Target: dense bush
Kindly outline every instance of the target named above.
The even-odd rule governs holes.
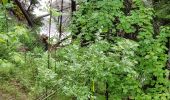
[[[36,39],[26,27],[17,25],[11,25],[10,28],[6,29],[6,21],[4,12],[7,10],[3,9],[0,9],[0,21],[3,23],[0,23],[0,47],[0,79],[5,80],[13,78],[20,83],[33,99],[38,98],[50,97],[55,94],[57,95],[63,95],[69,98],[76,98],[79,100],[94,99],[98,100],[109,99],[122,100],[120,99],[152,100],[150,99],[159,100],[166,100],[170,99],[170,92],[169,81],[167,78],[169,73],[166,65],[168,58],[167,48],[166,44],[170,35],[170,27],[160,27],[159,32],[154,32],[155,28],[153,24],[154,10],[153,8],[146,8],[141,0],[132,0],[128,5],[121,0],[92,0],[90,1],[81,1],[84,3],[80,3],[78,11],[74,13],[71,28],[72,34],[75,40],[70,45],[60,48],[53,53],[43,51],[41,47],[37,45]],[[23,46],[29,48],[29,51],[23,51],[19,49]]]

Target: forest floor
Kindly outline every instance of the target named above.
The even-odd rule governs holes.
[[[24,90],[25,89],[22,89],[21,85],[15,80],[11,80],[13,81],[2,83],[0,83],[0,100],[29,100],[28,95]]]
[[[7,93],[5,93],[0,90],[0,100],[15,100],[16,98]]]

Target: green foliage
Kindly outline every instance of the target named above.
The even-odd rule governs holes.
[[[1,82],[4,80],[6,80],[10,78],[13,74],[14,73],[14,69],[15,65],[11,63],[6,60],[4,60],[0,59],[0,78]]]
[[[15,52],[18,47],[19,49],[20,44],[21,46],[21,40],[23,40],[18,37],[27,38],[28,38],[28,36],[25,28],[20,26],[15,26],[17,27],[13,27],[10,31],[11,32],[1,32],[0,35],[1,42],[0,47],[0,55],[2,58],[6,58],[7,59],[6,57],[10,58],[8,57],[12,56],[13,52]]]
[[[54,92],[57,94],[72,98],[75,97],[79,100],[85,100],[89,98],[99,100],[104,97],[107,89],[110,100],[132,99],[141,100],[170,100],[169,84],[170,84],[166,77],[167,77],[166,63],[168,58],[166,45],[167,39],[170,35],[170,27],[161,27],[159,34],[154,34],[154,29],[152,24],[153,16],[155,16],[153,8],[145,8],[141,0],[133,0],[131,8],[128,15],[124,12],[128,9],[124,5],[123,0],[92,0],[90,1],[82,1],[79,9],[74,15],[71,28],[73,35],[78,34],[78,39],[68,46],[58,49],[55,54],[44,52],[40,46],[37,46],[36,39],[26,27],[17,25],[11,26],[6,31],[6,21],[4,8],[0,14],[0,18],[2,22],[0,26],[0,75],[2,80],[9,80],[11,77],[16,79],[34,99],[42,94],[46,91],[49,93]],[[83,48],[80,44],[83,38],[91,43]],[[32,50],[21,52],[19,51],[20,46],[26,46]],[[128,37],[128,35],[134,35],[134,37]],[[94,40],[93,43],[89,40]],[[106,88],[106,83],[109,86]],[[57,17],[58,13],[56,13]]]
[[[8,11],[5,9],[8,9],[12,7],[13,5],[11,3],[7,3],[3,5],[1,3],[0,6],[0,24],[1,22],[0,27],[0,32],[7,32],[10,27],[7,25],[9,25],[9,21],[11,25],[14,23],[10,22],[11,19],[10,18],[8,15]]]
[[[0,27],[0,32],[6,31],[6,28],[4,27],[8,27],[6,25],[6,20],[5,15],[6,11],[3,9],[5,9],[0,3],[0,24],[1,22]]]
[[[77,33],[78,32],[81,39],[85,37],[86,40],[91,40],[92,37],[95,41],[107,39],[108,40],[112,40],[113,45],[120,42],[122,38],[130,38],[123,36],[127,34],[137,35],[137,38],[132,38],[137,42],[138,46],[137,50],[133,50],[131,48],[128,44],[128,42],[125,42],[125,45],[121,44],[121,48],[124,48],[124,46],[128,46],[130,50],[133,51],[135,56],[131,56],[125,55],[125,59],[122,61],[118,61],[117,65],[121,66],[119,70],[113,69],[117,72],[114,77],[114,73],[110,74],[111,78],[108,77],[107,79],[110,83],[108,84],[110,85],[109,89],[110,93],[115,99],[119,99],[129,97],[139,99],[146,99],[148,100],[152,98],[164,98],[169,99],[168,93],[169,89],[169,82],[166,77],[167,70],[164,70],[166,66],[167,56],[165,53],[167,49],[166,46],[167,39],[169,36],[170,31],[169,28],[162,28],[159,34],[155,35],[152,23],[153,17],[154,16],[152,8],[146,8],[142,5],[142,1],[138,0],[133,0],[131,9],[128,15],[124,13],[127,8],[124,8],[123,2],[119,0],[111,0],[107,1],[102,0],[98,1],[90,1],[85,3],[81,5],[79,11],[75,13],[75,19],[73,19],[72,32]],[[88,71],[84,71],[87,75],[93,76],[87,72],[94,66],[97,66],[98,64],[103,65],[99,59],[107,55],[108,51],[103,56],[98,52],[95,56],[99,54],[102,56],[97,56],[96,61],[91,60],[90,58],[87,58],[78,66],[87,65],[83,63],[87,61],[89,62],[97,62],[94,64],[89,64],[90,68],[88,66]],[[121,55],[117,52],[113,53],[118,56],[123,57],[122,55],[123,49],[120,49]],[[91,51],[85,50],[89,52],[87,52],[78,59],[81,60],[85,55],[92,57],[87,54]],[[128,69],[130,74],[124,72],[127,67],[132,69]],[[116,35],[121,36],[119,40],[115,39]],[[111,66],[107,65],[108,68],[114,68],[115,65]],[[103,67],[97,67],[93,73],[99,69]],[[113,61],[109,64],[116,64]],[[123,62],[126,64],[123,65],[119,62]],[[100,79],[104,78],[104,76],[100,76]],[[125,51],[128,52],[128,48],[126,48]],[[111,59],[116,62],[117,59]],[[135,59],[131,61],[130,57]],[[66,54],[71,52],[65,51]],[[119,46],[115,48],[119,50]],[[107,70],[105,71],[109,72],[112,70]],[[160,93],[164,95],[156,95]],[[101,72],[98,73],[105,75]],[[106,61],[109,61],[106,57]],[[79,70],[74,72],[80,72]],[[117,84],[113,83],[117,81]],[[68,61],[73,63],[73,61]],[[65,68],[67,65],[65,63]],[[71,58],[72,56],[67,57]],[[74,52],[77,50],[73,50]],[[152,77],[156,77],[155,79]]]
[[[90,90],[91,86],[91,82],[93,81],[98,84],[102,84],[106,82],[108,82],[110,86],[109,90],[112,95],[113,93],[115,97],[120,97],[128,95],[124,92],[129,90],[130,92],[131,90],[135,92],[136,88],[138,88],[138,82],[135,81],[138,76],[138,72],[137,74],[135,66],[137,63],[134,52],[137,48],[138,44],[132,41],[125,39],[118,38],[116,43],[114,44],[110,44],[105,41],[100,41],[95,44],[92,45],[87,48],[81,48],[80,46],[76,45],[70,45],[69,47],[62,49],[58,51],[58,57],[59,55],[57,66],[57,72],[60,78],[61,83],[58,85],[61,85],[62,89],[63,92],[69,95],[74,95],[78,97],[78,99],[85,99],[90,95],[92,91]],[[126,80],[131,79],[131,81],[124,83],[124,81],[128,81]],[[125,89],[125,91],[121,91],[121,90],[123,86]],[[122,87],[119,87],[121,86],[117,87],[122,83]],[[109,49],[112,52],[108,52]],[[101,88],[99,87],[94,87],[97,88]],[[131,85],[131,87],[128,86]]]
[[[82,4],[80,7],[78,12],[76,12],[75,17],[75,19],[73,19],[72,32],[72,33],[76,33],[80,30],[77,29],[81,28],[81,35],[85,35],[85,37],[87,40],[91,40],[89,39],[98,35],[97,32],[102,33],[108,32],[111,28],[112,31],[116,31],[115,30],[114,28],[117,26],[113,25],[113,24],[116,19],[116,17],[118,17],[122,16],[123,12],[120,10],[123,6],[123,2],[119,0],[112,0],[104,1],[100,0],[102,1],[90,1]]]
[[[156,11],[156,15],[160,18],[166,19],[170,19],[170,12],[169,14],[170,10],[170,6],[169,8],[170,2],[169,0],[159,0],[161,1],[157,2],[156,3],[154,6],[154,7]]]

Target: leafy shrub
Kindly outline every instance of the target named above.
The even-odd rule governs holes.
[[[6,60],[4,60],[0,59],[0,79],[1,81],[11,79],[9,78],[13,77],[14,72],[15,70],[14,69],[15,65],[11,63]]]

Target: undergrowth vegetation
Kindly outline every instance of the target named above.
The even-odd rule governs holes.
[[[166,26],[160,27],[159,33],[155,33],[153,23],[154,9],[145,7],[141,1],[142,0],[134,0],[129,11],[127,11],[123,4],[122,0],[93,0],[88,2],[84,1],[81,3],[78,11],[74,13],[70,29],[76,38],[72,43],[67,46],[59,48],[53,53],[43,50],[43,46],[37,38],[35,30],[32,30],[28,27],[23,25],[19,25],[17,21],[13,24],[10,24],[12,20],[5,7],[0,9],[0,84],[1,82],[0,90],[4,89],[8,90],[10,88],[1,88],[7,83],[12,86],[18,84],[19,89],[18,92],[24,92],[30,100],[38,99],[36,100],[44,100],[48,98],[50,100],[56,100],[56,98],[60,100],[67,100],[71,99],[84,100],[90,99],[91,100],[130,100],[170,100],[170,81],[168,80],[169,74],[167,67],[168,53],[167,43],[170,36],[170,27]]]

